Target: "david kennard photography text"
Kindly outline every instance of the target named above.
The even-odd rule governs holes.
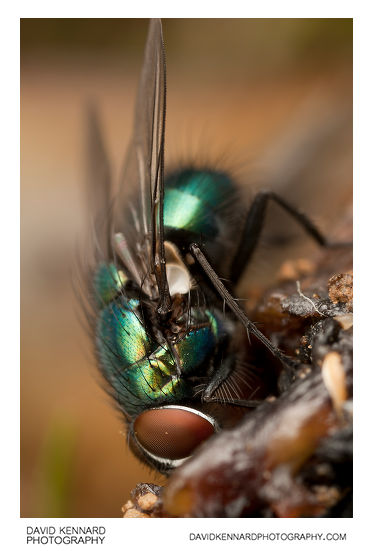
[[[106,528],[102,526],[64,526],[56,527],[52,526],[38,527],[27,526],[27,543],[34,544],[48,544],[52,543],[59,544],[104,544]]]

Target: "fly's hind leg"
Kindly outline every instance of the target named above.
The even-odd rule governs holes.
[[[345,243],[331,242],[322,234],[311,220],[303,213],[283,199],[274,192],[268,191],[260,191],[255,197],[248,212],[239,247],[231,265],[230,280],[234,285],[238,282],[245,268],[248,264],[256,248],[264,225],[266,211],[269,200],[273,201],[278,205],[302,226],[305,231],[322,247],[330,247],[351,246],[351,243]]]

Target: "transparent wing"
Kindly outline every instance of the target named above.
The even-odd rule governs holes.
[[[93,229],[93,246],[96,256],[104,259],[109,257],[111,248],[111,228],[112,224],[111,205],[111,176],[110,165],[105,148],[101,130],[96,110],[91,104],[87,109],[87,132],[86,171],[88,207],[88,211],[92,217],[89,224],[91,232]]]
[[[136,103],[133,135],[127,154],[120,182],[121,190],[136,188],[138,197],[130,206],[125,199],[118,199],[115,220],[115,231],[121,233],[121,245],[116,245],[126,258],[125,263],[137,263],[144,280],[154,275],[157,285],[161,308],[167,308],[168,288],[165,269],[165,260],[163,228],[164,162],[165,117],[166,107],[166,74],[163,38],[161,20],[153,19],[150,23]],[[124,198],[126,194],[118,193]]]
[[[112,257],[111,232],[112,224],[111,177],[110,164],[105,149],[100,126],[96,110],[92,105],[88,105],[85,114],[86,121],[85,160],[85,173],[87,212],[88,219],[86,236],[82,236],[82,241],[80,245],[73,270],[73,287],[84,316],[83,325],[87,325],[87,329],[91,334],[94,330],[96,319],[96,311],[95,294],[93,278],[99,262],[109,262]]]

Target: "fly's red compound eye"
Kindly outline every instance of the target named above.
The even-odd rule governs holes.
[[[197,446],[214,434],[215,430],[215,425],[213,420],[205,415],[196,410],[182,407],[168,406],[158,409],[148,410],[140,414],[136,419],[134,423],[134,434],[137,441],[144,450],[146,452],[158,458],[173,461],[183,459],[191,455],[191,454]]]

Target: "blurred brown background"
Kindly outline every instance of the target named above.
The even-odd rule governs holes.
[[[79,241],[85,230],[84,163],[84,108],[93,99],[100,110],[103,129],[114,172],[118,174],[130,134],[137,81],[140,71],[148,21],[131,19],[22,19],[21,24],[21,460],[21,517],[117,517],[133,486],[140,481],[158,482],[162,479],[137,462],[127,449],[124,427],[100,386],[90,354],[90,344],[76,316],[77,304],[71,287]],[[180,157],[219,160],[223,155],[238,172],[243,185],[276,187],[310,214],[329,233],[352,196],[352,19],[257,19],[163,20],[168,72],[167,157],[172,164]],[[253,277],[264,266],[269,278],[275,273],[274,261],[280,262],[281,248],[275,247],[270,261],[260,259],[249,269]],[[297,230],[275,210],[269,222],[277,222],[293,235]],[[251,292],[248,278],[242,286],[245,298]],[[312,245],[299,244],[302,255]]]

